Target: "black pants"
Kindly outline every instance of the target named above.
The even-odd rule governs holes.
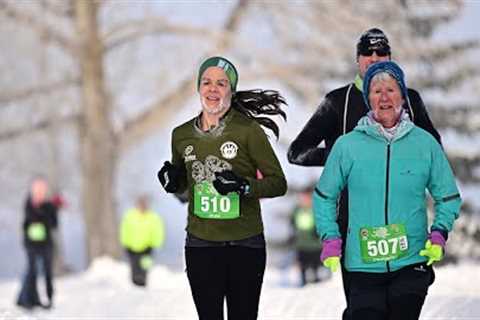
[[[350,318],[354,320],[418,320],[429,286],[434,282],[434,272],[430,265],[428,268],[425,264],[417,264],[406,267],[394,272],[386,273],[374,273],[352,272],[346,274],[348,278],[349,292],[348,296],[349,300],[349,304]]]
[[[344,258],[342,255],[341,262],[341,271],[343,288],[346,301],[346,307],[343,312],[342,316],[342,320],[352,320],[349,307],[349,283],[350,277],[348,276],[349,272],[345,269],[344,264]]]
[[[310,269],[313,274],[313,282],[318,282],[319,280],[318,270],[320,267],[320,258],[321,250],[313,250],[309,251],[303,250],[297,250],[297,260],[300,266],[301,276],[301,286],[306,285],[308,281],[307,277],[307,273]]]
[[[194,301],[200,320],[224,320],[223,311],[224,300],[226,297],[228,320],[253,320],[257,318],[260,295],[266,263],[266,248],[253,248],[238,246],[226,246],[224,247],[185,247],[186,269]]]
[[[48,300],[48,305],[51,305],[53,296],[53,280],[52,282],[53,274],[52,268],[53,256],[53,247],[50,245],[39,247],[26,247],[27,259],[27,272],[23,280],[21,290],[17,300],[17,305],[28,308],[42,305],[39,296],[37,288],[37,267],[39,261],[45,275],[46,287],[46,292]]]
[[[134,253],[136,252],[128,251],[128,255],[130,264],[131,274],[131,280],[135,285],[140,286],[146,286],[147,278],[147,270],[141,266],[141,260],[144,255],[149,254],[148,252]]]

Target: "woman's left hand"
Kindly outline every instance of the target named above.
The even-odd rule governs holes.
[[[214,187],[220,194],[225,195],[231,192],[235,192],[241,195],[246,195],[249,191],[249,185],[248,180],[235,174],[232,170],[227,170],[222,172],[216,172],[215,175],[216,179],[213,182]]]

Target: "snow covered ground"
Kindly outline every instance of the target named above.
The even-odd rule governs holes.
[[[0,320],[21,319],[25,320],[56,319],[62,320],[79,319],[97,320],[104,319],[153,319],[164,320],[197,319],[186,276],[181,272],[173,272],[162,266],[155,267],[150,273],[149,286],[145,289],[137,288],[130,284],[128,265],[107,258],[103,258],[95,261],[86,272],[56,279],[56,287],[55,308],[49,311],[39,309],[32,312],[26,312],[16,307],[13,302],[19,288],[19,281],[0,282]],[[336,274],[330,279],[321,283],[300,288],[296,287],[296,273],[294,268],[283,271],[268,267],[262,294],[259,315],[259,320],[288,320],[339,319],[343,306],[343,299],[340,275]],[[480,277],[478,264],[471,262],[463,262],[460,264],[437,268],[436,281],[431,288],[421,316],[422,320],[459,319],[480,319]]]

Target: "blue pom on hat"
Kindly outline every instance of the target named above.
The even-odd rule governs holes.
[[[375,75],[383,72],[387,73],[393,77],[397,82],[400,88],[403,98],[408,102],[408,93],[403,70],[399,66],[399,65],[392,61],[383,61],[372,64],[368,69],[364,77],[363,82],[363,98],[368,108],[371,109],[368,98],[369,91],[370,85],[372,79]]]

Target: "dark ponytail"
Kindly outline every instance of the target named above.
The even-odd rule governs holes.
[[[287,105],[285,99],[280,95],[278,91],[273,90],[269,90],[253,89],[255,90],[241,91],[236,91],[232,97],[232,107],[233,107],[248,117],[258,122],[260,125],[265,127],[272,131],[278,139],[279,135],[279,129],[276,123],[268,117],[262,117],[258,115],[280,115],[286,122],[286,114],[281,108],[282,104]]]

